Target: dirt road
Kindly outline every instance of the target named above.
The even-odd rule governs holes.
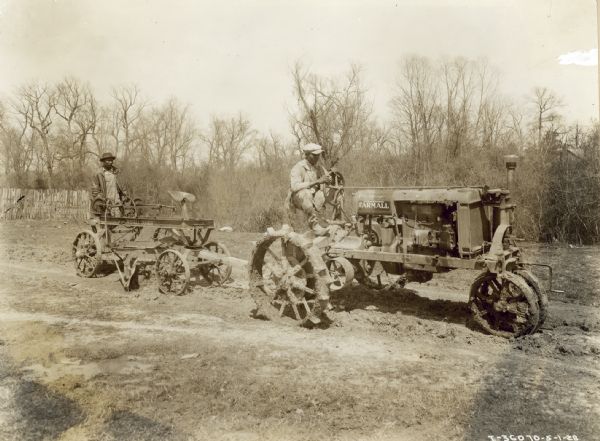
[[[488,440],[490,435],[577,436],[579,440],[600,440],[600,318],[589,285],[574,283],[563,297],[551,297],[549,319],[538,334],[511,341],[485,335],[469,327],[465,293],[474,273],[454,273],[423,285],[409,284],[405,290],[381,294],[356,286],[333,298],[335,324],[328,329],[310,330],[251,318],[253,304],[245,287],[243,267],[234,272],[234,283],[225,289],[197,286],[185,296],[170,297],[159,294],[152,280],[143,282],[140,291],[123,292],[116,274],[90,279],[77,278],[69,261],[70,243],[80,225],[13,222],[0,225],[0,440],[8,440],[398,440]],[[221,235],[235,257],[246,258],[256,234]],[[586,290],[585,302],[578,302],[573,290]]]

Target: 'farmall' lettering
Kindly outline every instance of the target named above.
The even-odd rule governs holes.
[[[358,207],[364,209],[376,209],[389,210],[390,206],[388,201],[359,201],[358,203]]]

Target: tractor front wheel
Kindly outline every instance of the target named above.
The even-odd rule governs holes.
[[[506,272],[500,275],[488,272],[484,272],[477,277],[471,286],[469,306],[475,322],[488,333],[506,338],[517,337],[534,332],[538,326],[540,315],[536,293],[522,276],[514,273]]]
[[[536,330],[542,326],[546,319],[548,311],[548,299],[546,291],[542,286],[537,278],[530,270],[516,270],[515,273],[524,278],[528,285],[532,288],[538,299],[539,315],[539,321]]]

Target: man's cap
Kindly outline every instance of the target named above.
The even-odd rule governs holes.
[[[100,161],[109,160],[113,160],[117,158],[113,155],[113,154],[109,152],[104,152],[100,157]]]
[[[323,148],[319,145],[314,143],[310,143],[305,145],[302,149],[305,154],[320,154],[323,152]]]

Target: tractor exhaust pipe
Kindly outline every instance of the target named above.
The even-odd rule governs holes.
[[[507,189],[512,191],[514,180],[514,171],[517,167],[518,159],[519,159],[517,155],[504,155],[504,159],[507,172]]]

